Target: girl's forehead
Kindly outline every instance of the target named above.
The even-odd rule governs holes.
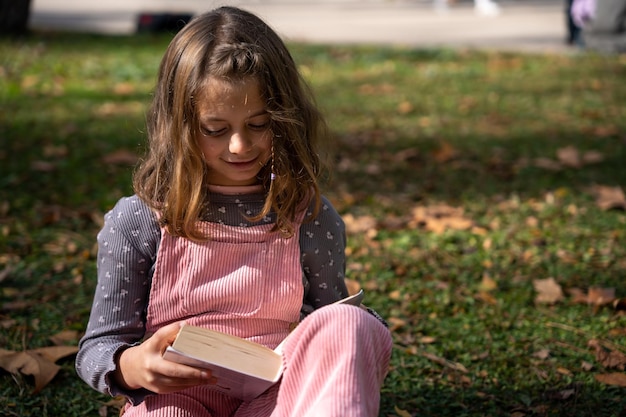
[[[239,78],[234,80],[230,79],[214,77],[211,77],[206,80],[200,90],[199,95],[202,98],[213,98],[243,95],[252,95],[260,96],[259,81],[253,77]]]
[[[200,114],[213,112],[226,109],[236,109],[245,110],[251,112],[265,109],[265,103],[262,101],[258,79],[251,77],[241,79],[230,80],[219,78],[211,78],[206,81],[198,93],[196,99],[196,104]]]

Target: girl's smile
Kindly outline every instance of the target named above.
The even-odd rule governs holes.
[[[257,175],[261,169],[271,158],[270,116],[260,95],[257,80],[252,78],[231,82],[211,77],[197,99],[198,116],[200,123],[196,139],[209,170],[208,179],[211,185],[234,186],[252,185],[258,182]]]

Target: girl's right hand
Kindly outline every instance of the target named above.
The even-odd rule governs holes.
[[[114,374],[115,379],[122,388],[129,390],[144,388],[156,393],[165,393],[177,391],[203,384],[215,384],[216,380],[209,370],[199,369],[165,360],[162,356],[167,347],[172,344],[181,326],[181,323],[174,323],[160,329],[149,338],[139,345],[131,347],[123,351],[118,358],[117,365],[117,370]]]

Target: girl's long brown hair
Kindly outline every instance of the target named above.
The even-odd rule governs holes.
[[[273,211],[277,219],[273,229],[289,237],[294,234],[294,220],[303,206],[315,202],[312,217],[317,214],[321,201],[319,185],[323,165],[318,148],[320,141],[327,138],[327,128],[306,84],[302,79],[290,54],[280,37],[258,17],[246,11],[232,7],[222,7],[195,18],[178,33],[169,45],[161,62],[156,89],[147,118],[148,154],[136,170],[133,181],[135,193],[158,213],[161,223],[170,234],[197,240],[207,239],[196,226],[207,198],[207,167],[195,139],[199,121],[194,99],[201,91],[209,77],[217,77],[234,83],[248,77],[256,78],[271,119],[270,128],[273,139],[273,159],[260,171],[260,181],[265,187],[267,195],[262,211],[249,220],[258,221]],[[269,179],[273,168],[275,180]]]

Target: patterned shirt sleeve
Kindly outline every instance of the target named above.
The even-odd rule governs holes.
[[[345,275],[345,248],[346,242],[345,225],[342,219],[330,202],[324,196],[318,216],[311,221],[303,223],[300,230],[301,257],[306,289],[303,315],[313,310],[336,301],[347,296],[348,294],[344,279]]]
[[[150,285],[151,270],[156,254],[160,233],[155,217],[146,205],[134,196],[120,200],[112,210],[105,215],[105,223],[98,236],[98,276],[94,299],[86,333],[80,342],[76,362],[77,372],[81,378],[98,391],[114,395],[125,395],[134,402],[139,401],[149,392],[122,392],[110,378],[116,367],[116,357],[122,350],[140,342],[145,333],[145,310],[147,305]]]

